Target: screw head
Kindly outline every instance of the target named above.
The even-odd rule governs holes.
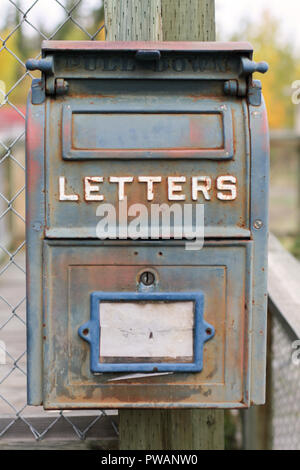
[[[42,228],[42,224],[39,222],[35,222],[32,227],[34,231],[39,232]]]
[[[257,219],[254,223],[254,228],[258,230],[262,228],[263,226],[263,221],[259,219]]]

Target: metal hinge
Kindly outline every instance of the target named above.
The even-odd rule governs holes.
[[[253,61],[248,58],[243,57],[241,59],[239,75],[240,79],[236,80],[229,80],[225,82],[224,87],[224,93],[230,96],[247,97],[250,105],[255,106],[260,106],[262,101],[262,86],[260,80],[253,80],[252,75],[256,72],[263,73],[263,74],[267,72],[269,68],[268,64],[265,62],[261,62],[257,63]]]
[[[26,65],[27,70],[40,70],[43,75],[42,79],[33,79],[32,84],[32,104],[40,104],[44,102],[46,94],[51,95],[62,95],[67,93],[69,86],[67,81],[62,78],[54,78],[54,60],[52,56],[49,56],[40,60],[32,59],[27,60]]]

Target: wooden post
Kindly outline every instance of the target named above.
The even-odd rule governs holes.
[[[161,0],[162,8],[163,34],[163,41],[215,41],[215,0]]]
[[[215,0],[104,0],[106,35],[107,40],[118,40],[122,41],[139,40],[150,40],[154,41],[165,40],[194,40],[211,41],[215,40]],[[224,448],[224,410],[133,410],[119,410],[120,450],[220,450]]]
[[[163,40],[162,35],[161,6],[161,0],[104,0],[106,35],[106,39],[112,41],[136,41],[140,40],[155,41],[159,41]]]
[[[162,410],[142,410],[135,409],[131,410],[119,410],[119,423],[120,441],[119,446],[120,450],[220,450],[224,449],[224,414],[223,410],[200,410],[196,409],[190,410],[186,409]]]

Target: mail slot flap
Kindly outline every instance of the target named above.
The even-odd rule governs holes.
[[[203,100],[200,105],[192,100],[176,103],[176,99],[165,99],[163,103],[149,103],[147,99],[142,97],[125,99],[121,96],[111,100],[102,100],[98,105],[91,105],[82,101],[75,101],[71,104],[64,104],[62,122],[63,130],[62,157],[67,160],[106,159],[155,159],[159,158],[170,159],[180,158],[187,159],[200,159],[227,160],[233,158],[233,136],[232,111],[230,105],[226,106]]]
[[[93,42],[75,41],[45,41],[43,45],[43,57],[53,59],[53,77],[66,79],[73,78],[83,79],[108,78],[153,79],[167,78],[172,79],[213,80],[238,79],[240,75],[241,63],[241,58],[252,58],[254,48],[248,43],[239,43],[171,42],[114,42],[98,41]],[[51,81],[51,77],[49,77],[49,86]]]

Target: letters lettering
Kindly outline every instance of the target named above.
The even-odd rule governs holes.
[[[85,201],[90,202],[96,201],[101,202],[106,200],[104,187],[108,184],[117,184],[117,200],[122,201],[126,200],[126,184],[143,184],[145,188],[144,196],[147,201],[161,202],[161,196],[162,192],[159,188],[163,183],[167,188],[167,192],[166,196],[169,201],[184,201],[189,199],[193,201],[201,203],[216,200],[224,202],[235,201],[238,196],[237,178],[232,175],[223,175],[215,177],[207,176],[193,176],[189,178],[183,176],[171,176],[167,177],[157,176],[109,176],[105,177],[101,176],[84,176],[83,180],[84,184],[83,196]],[[74,202],[79,201],[79,195],[68,184],[66,176],[60,176],[58,181],[59,197],[59,201],[65,201]],[[139,203],[145,202],[144,201],[135,201]],[[140,190],[137,194],[141,194]]]

